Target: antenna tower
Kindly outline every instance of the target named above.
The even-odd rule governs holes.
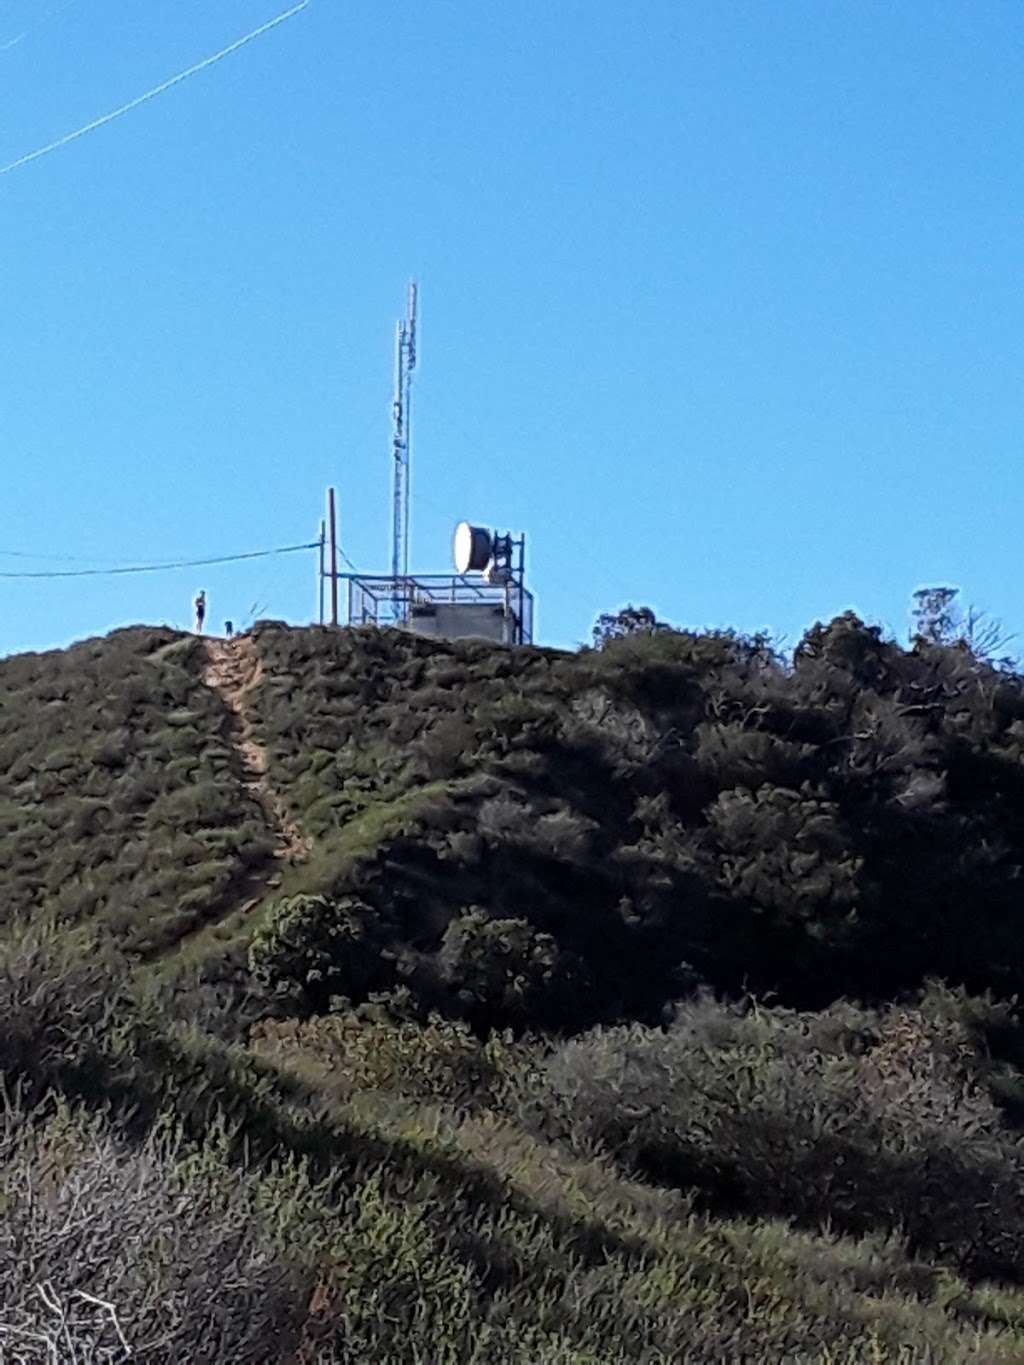
[[[409,556],[411,421],[411,391],[417,356],[416,337],[418,291],[416,281],[411,281],[408,287],[406,319],[397,322],[396,335],[395,383],[393,411],[393,512],[391,573],[394,580],[408,577]],[[393,605],[396,620],[404,620],[407,609],[406,594],[395,593]]]

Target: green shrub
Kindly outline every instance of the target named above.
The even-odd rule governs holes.
[[[765,785],[752,792],[742,789],[723,792],[707,811],[709,834],[715,848],[718,883],[728,896],[746,904],[779,926],[799,925],[810,937],[838,937],[843,925],[853,921],[860,894],[858,879],[862,866],[841,823],[838,807],[806,790],[801,792]]]
[[[383,954],[387,940],[386,931],[372,908],[352,895],[334,899],[323,896],[299,895],[285,898],[275,905],[250,943],[249,967],[260,986],[298,998],[311,1008],[325,1009],[335,995],[360,999],[372,989],[386,984],[394,970]]]
[[[128,966],[109,943],[82,933],[72,934],[50,927],[14,928],[0,943],[0,1072],[19,1079],[37,1097],[54,1084],[88,1088],[107,1037],[123,1023],[128,997]]]
[[[437,959],[444,979],[471,1020],[517,1024],[563,1022],[574,1016],[587,985],[582,963],[562,950],[550,935],[539,932],[524,919],[492,919],[476,909],[454,918],[445,932]]]
[[[397,1098],[442,1103],[461,1112],[475,1112],[511,1103],[522,1073],[531,1066],[532,1047],[495,1038],[481,1040],[465,1023],[432,1016],[425,1020],[376,1017],[376,1010],[367,1009],[304,1020],[264,1020],[252,1031],[251,1042],[257,1053],[306,1079],[336,1099],[349,1099],[370,1093]]]
[[[979,1051],[978,1031],[926,999],[922,1009],[889,1008],[877,1014],[840,1006],[812,1016],[757,1009],[742,1014],[705,999],[679,1008],[673,1024],[663,1031],[634,1026],[596,1032],[561,1046],[546,1065],[553,1116],[586,1151],[595,1143],[656,1178],[701,1191],[711,1207],[756,1216],[789,1216],[859,1234],[880,1226],[906,1232],[913,1247],[949,1257],[970,1273],[1024,1279],[1024,1142],[1006,1128],[985,1083],[989,1063]]]

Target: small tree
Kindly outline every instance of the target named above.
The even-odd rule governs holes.
[[[961,611],[956,601],[960,589],[947,587],[930,587],[917,590],[914,594],[912,642],[934,645],[957,646],[966,650],[976,659],[997,668],[1012,668],[1016,661],[1005,652],[1015,637],[1006,633],[1000,622],[991,618],[987,613],[973,606]]]
[[[987,613],[973,607],[968,608],[962,624],[961,639],[974,657],[1001,669],[1014,669],[1017,665],[1017,660],[1005,651],[1017,636],[1005,632],[1000,622],[990,617]]]
[[[332,996],[362,997],[373,988],[387,983],[389,964],[382,954],[387,939],[378,913],[355,896],[345,896],[335,899],[319,895],[298,895],[282,899],[253,938],[249,952],[249,968],[260,985],[278,992],[298,995],[316,1010],[328,1008]]]
[[[646,606],[637,607],[629,604],[616,613],[604,613],[599,616],[592,630],[593,647],[599,649],[604,647],[612,641],[636,635],[653,635],[671,628],[667,624],[658,621],[653,610]]]
[[[537,930],[525,919],[492,919],[476,908],[452,920],[444,935],[439,956],[441,972],[470,1016],[496,1023],[564,1023],[583,984],[584,968],[574,954],[562,951],[553,937]]]
[[[936,645],[952,644],[957,641],[960,613],[955,601],[959,593],[959,588],[943,587],[926,587],[913,592],[914,605],[912,611],[914,626],[912,633],[913,640]]]

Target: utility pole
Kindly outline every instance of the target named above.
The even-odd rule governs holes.
[[[335,491],[333,487],[328,489],[328,519],[330,542],[331,611],[331,625],[338,626],[338,573],[337,550],[337,533],[335,499]]]
[[[417,357],[416,340],[418,289],[416,282],[412,280],[408,286],[406,319],[398,322],[396,330],[395,388],[394,394],[392,451],[393,463],[393,509],[391,577],[394,582],[393,609],[396,620],[405,620],[406,594],[399,591],[398,580],[408,578],[411,465],[411,385]]]
[[[325,522],[321,520],[320,525],[318,546],[319,550],[318,588],[319,623],[322,627],[324,623],[325,589],[325,541],[326,537]]]

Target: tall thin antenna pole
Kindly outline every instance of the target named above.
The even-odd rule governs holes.
[[[338,578],[337,555],[337,539],[335,497],[335,491],[333,487],[328,489],[328,519],[330,543],[331,610],[331,625],[338,626]]]
[[[417,322],[418,288],[415,280],[409,282],[407,298],[405,386],[404,408],[406,443],[406,472],[404,494],[403,524],[404,528],[403,549],[403,576],[409,576],[409,550],[411,535],[410,512],[412,433],[412,381],[417,359]]]
[[[392,548],[391,577],[397,580],[401,573],[403,560],[402,551],[404,535],[404,490],[407,455],[404,403],[405,377],[405,324],[400,320],[396,326],[395,365],[395,384],[393,406],[393,430],[392,443],[393,465]]]
[[[408,577],[409,567],[411,462],[411,385],[417,357],[416,338],[418,291],[416,281],[411,281],[408,288],[406,318],[398,322],[396,330],[395,383],[393,410],[392,454],[393,458],[392,558],[391,570],[395,586],[392,605],[395,621],[404,621],[407,609],[407,592],[398,590],[397,581]]]

